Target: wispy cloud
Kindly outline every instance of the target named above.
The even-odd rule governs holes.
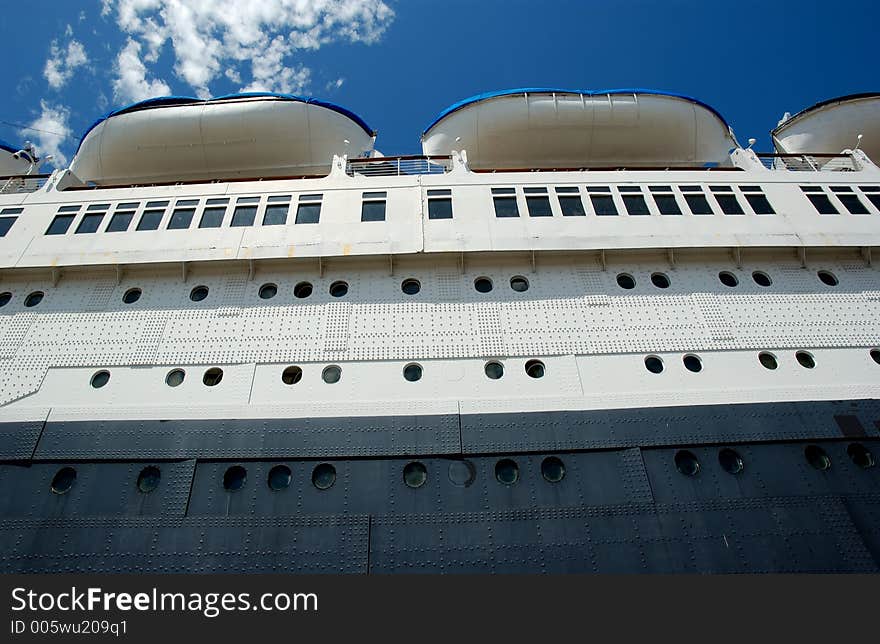
[[[38,152],[41,158],[51,154],[54,158],[49,162],[56,167],[63,167],[67,165],[68,159],[61,149],[62,145],[68,140],[72,133],[68,124],[71,110],[62,105],[53,105],[45,100],[40,100],[41,114],[29,124],[29,129],[20,130],[22,137],[34,140]]]
[[[113,83],[113,89],[114,97],[119,100],[135,102],[152,97],[170,94],[171,90],[165,82],[159,79],[148,80],[146,68],[140,57],[141,43],[130,39],[117,56],[114,68],[115,76]]]
[[[46,61],[44,68],[44,76],[52,89],[59,90],[73,77],[75,71],[89,62],[84,46],[77,40],[71,39],[65,47],[60,46],[57,40],[51,43],[49,56]],[[66,33],[68,37],[72,36],[72,31],[69,24]]]

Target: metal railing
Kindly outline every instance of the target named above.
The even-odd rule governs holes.
[[[806,154],[782,154],[756,153],[764,166],[772,170],[807,171],[812,172],[821,171],[854,172],[860,169],[852,155],[846,154],[826,154],[822,153]]]
[[[450,171],[452,167],[451,156],[426,156],[416,155],[410,156],[384,157],[360,159],[348,159],[346,166],[346,173],[351,176],[400,176],[430,174],[444,174]]]
[[[30,175],[22,175],[0,176],[0,194],[30,193],[38,190],[44,186],[51,174],[34,174]]]

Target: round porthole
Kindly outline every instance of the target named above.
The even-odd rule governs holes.
[[[289,366],[283,370],[281,378],[283,383],[287,385],[292,385],[301,381],[303,373],[301,368],[297,366]]]
[[[679,472],[686,476],[692,477],[697,475],[700,470],[700,465],[696,456],[688,450],[679,450],[674,457],[674,463]]]
[[[405,279],[401,284],[401,289],[404,294],[410,295],[414,295],[420,292],[421,285],[419,281],[413,278]]]
[[[161,472],[157,466],[146,466],[140,473],[137,479],[137,487],[139,491],[145,494],[148,494],[154,491],[159,485],[161,477]]]
[[[510,279],[510,285],[511,289],[517,292],[524,292],[528,290],[530,285],[528,281],[525,277],[521,276],[515,276]]]
[[[271,468],[268,474],[267,480],[267,484],[270,489],[274,491],[277,491],[285,489],[289,487],[292,479],[292,473],[289,467],[285,465],[276,465]]]
[[[728,271],[723,271],[718,274],[719,279],[723,285],[727,286],[732,288],[737,286],[739,282],[737,277],[732,273]]]
[[[816,273],[818,277],[823,284],[833,287],[838,285],[839,281],[835,275],[831,272],[826,270],[821,270]]]
[[[336,480],[336,470],[334,466],[328,463],[322,463],[315,467],[312,474],[312,482],[315,488],[322,490],[326,490],[333,486]]]
[[[670,280],[666,274],[657,272],[651,275],[651,281],[654,286],[658,288],[665,289],[670,286]]]
[[[473,484],[476,478],[476,469],[472,462],[466,459],[464,460],[454,460],[449,464],[448,471],[448,477],[451,483],[458,487],[468,487]]]
[[[876,349],[872,349],[871,351],[870,349],[870,356],[873,361],[878,364],[880,364],[880,350]]]
[[[406,366],[403,371],[403,375],[406,380],[410,382],[415,382],[421,379],[422,375],[422,367],[418,364],[413,363]]]
[[[0,293],[0,307],[6,306],[10,302],[12,298],[12,293],[8,292]]]
[[[551,456],[546,458],[542,461],[541,468],[542,477],[549,483],[558,483],[565,477],[565,468],[562,460],[555,456]]]
[[[683,363],[686,369],[689,371],[696,373],[700,372],[703,369],[701,360],[698,356],[694,355],[687,355],[683,357]]]
[[[259,298],[266,300],[274,298],[277,294],[278,289],[276,284],[272,283],[268,283],[261,286],[259,292]]]
[[[809,369],[813,369],[815,366],[815,360],[812,354],[806,351],[799,351],[795,353],[798,363],[803,367]]]
[[[525,363],[525,371],[528,376],[535,379],[542,378],[545,374],[545,364],[539,360],[530,360]]]
[[[664,365],[662,359],[657,356],[648,356],[644,359],[644,363],[647,370],[652,373],[657,374],[661,373],[664,369]]]
[[[753,279],[756,284],[762,287],[769,287],[772,283],[772,281],[768,274],[761,271],[756,271],[751,274]]]
[[[853,463],[862,469],[867,469],[875,466],[875,461],[872,453],[863,445],[859,443],[853,443],[848,446],[847,452]]]
[[[209,292],[208,286],[201,285],[192,289],[190,296],[191,301],[196,302],[204,301],[207,297]]]
[[[493,289],[493,284],[491,280],[487,277],[478,277],[474,282],[474,287],[478,292],[483,293],[490,293]]]
[[[173,369],[166,375],[165,382],[168,386],[172,387],[176,387],[180,385],[184,382],[185,378],[185,372],[181,369]]]
[[[770,370],[774,370],[778,367],[778,363],[776,357],[772,353],[766,352],[761,352],[758,356],[759,361],[762,366]]]
[[[495,361],[490,361],[485,364],[484,370],[487,377],[494,380],[500,379],[503,375],[504,371],[503,365],[499,362]]]
[[[342,281],[337,281],[330,284],[329,292],[332,297],[339,298],[344,297],[348,292],[349,286],[346,282]]]
[[[36,291],[29,294],[26,298],[24,303],[26,307],[34,307],[38,305],[42,301],[44,297],[44,293],[40,291]]]
[[[496,479],[501,483],[507,485],[513,485],[518,481],[519,475],[519,469],[517,463],[511,459],[501,459],[496,463],[495,470]]]
[[[124,293],[123,298],[123,302],[127,304],[131,304],[137,302],[140,298],[142,294],[142,290],[139,288],[131,288]]]
[[[301,282],[296,284],[293,291],[295,297],[299,299],[307,298],[311,295],[313,291],[313,287],[311,283],[307,282]]]
[[[831,460],[828,454],[822,448],[817,445],[808,445],[804,451],[805,458],[812,467],[818,470],[822,471],[830,469],[831,465]]]
[[[634,288],[636,284],[635,279],[630,275],[625,273],[617,274],[616,281],[619,287],[624,289],[629,290]]]
[[[720,451],[718,457],[720,466],[727,472],[733,475],[741,473],[744,468],[744,462],[740,455],[734,450],[729,448],[725,448]]]
[[[418,488],[425,484],[427,477],[427,471],[425,465],[417,461],[408,463],[404,468],[403,473],[403,480],[407,487],[414,488]]]
[[[92,387],[97,389],[103,387],[109,383],[110,377],[110,371],[102,370],[95,373],[91,378],[90,383]]]
[[[332,365],[325,368],[322,373],[322,378],[325,383],[330,384],[334,384],[339,382],[341,378],[341,367],[334,365]]]
[[[215,386],[220,383],[223,377],[223,371],[219,368],[215,367],[209,369],[205,371],[203,378],[203,383],[207,386],[211,387]]]
[[[227,491],[234,492],[241,490],[245,485],[247,478],[247,472],[245,468],[239,465],[235,465],[227,469],[223,477],[223,486]]]
[[[51,483],[51,489],[53,493],[61,495],[66,493],[71,489],[75,482],[77,477],[76,470],[71,467],[62,467],[55,475]]]

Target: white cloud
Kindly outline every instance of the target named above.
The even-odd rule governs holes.
[[[44,76],[52,89],[59,90],[71,79],[76,69],[87,64],[89,60],[84,47],[79,41],[73,39],[68,42],[65,48],[60,47],[57,41],[53,41],[50,46],[50,53],[44,67]],[[68,31],[71,33],[68,24]]]
[[[293,58],[299,50],[317,50],[324,44],[340,40],[370,44],[379,40],[395,15],[384,0],[102,0],[102,16],[114,15],[117,25],[131,38],[124,50],[129,57],[136,55],[142,66],[156,62],[164,45],[169,42],[173,52],[175,75],[201,96],[209,96],[211,82],[224,76],[244,85],[243,89],[291,92],[301,92],[309,85],[311,71]],[[250,78],[240,77],[249,66]],[[141,46],[146,49],[141,59]],[[136,52],[131,42],[138,44]],[[121,86],[127,84],[117,79]]]
[[[40,100],[41,115],[29,124],[29,129],[21,131],[22,136],[34,139],[38,154],[42,157],[49,155],[55,157],[49,162],[56,167],[65,167],[68,161],[66,155],[61,151],[61,147],[69,138],[72,132],[68,124],[70,113],[69,109],[62,105],[53,105],[44,100]]]
[[[113,83],[114,98],[121,101],[135,102],[158,96],[167,95],[171,93],[169,86],[160,79],[148,80],[146,68],[140,57],[141,45],[136,41],[129,39],[126,45],[118,54],[114,68],[116,76]]]

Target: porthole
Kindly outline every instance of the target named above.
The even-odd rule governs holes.
[[[276,465],[271,468],[268,474],[267,480],[267,484],[270,489],[274,491],[279,491],[289,487],[292,479],[292,473],[289,467],[285,465]]]
[[[565,467],[561,459],[555,456],[551,456],[544,459],[541,464],[541,470],[542,476],[548,483],[558,483],[565,477]]]
[[[205,371],[203,378],[203,383],[207,386],[211,387],[215,386],[220,383],[223,377],[223,373],[222,369],[216,367],[212,367]]]
[[[449,479],[452,484],[458,487],[468,487],[473,484],[476,478],[476,469],[471,461],[465,459],[461,460],[453,460],[449,465],[447,474]]]
[[[683,363],[686,369],[689,371],[696,373],[700,372],[703,368],[701,359],[695,355],[687,355],[683,357]]]
[[[140,473],[137,479],[137,488],[141,493],[148,494],[154,491],[159,485],[161,477],[161,472],[157,466],[146,466]]]
[[[769,287],[772,283],[772,281],[768,274],[761,271],[756,271],[751,274],[753,279],[756,284],[762,287]]]
[[[666,274],[657,272],[651,275],[651,281],[654,286],[658,288],[665,289],[670,286],[670,280]]]
[[[630,275],[625,273],[617,274],[616,280],[619,287],[624,289],[629,290],[634,288],[636,284],[635,279]]]
[[[501,483],[507,485],[513,485],[519,480],[519,469],[517,463],[511,459],[501,459],[496,463],[495,470],[496,479]]]
[[[880,350],[876,349],[872,349],[870,352],[870,356],[875,363],[880,364]]]
[[[71,467],[62,467],[55,475],[51,483],[51,489],[53,493],[61,495],[66,493],[71,489],[75,482],[77,477],[76,470]]]
[[[490,361],[485,364],[484,370],[487,377],[494,380],[500,379],[503,375],[504,371],[503,365],[499,362],[495,361]]]
[[[296,284],[293,292],[295,297],[299,299],[303,299],[307,298],[311,295],[313,291],[313,287],[311,283],[307,282],[301,282]]]
[[[530,360],[525,363],[525,371],[528,376],[535,379],[542,378],[545,374],[545,364],[539,360]]]
[[[678,450],[674,457],[674,463],[679,472],[686,476],[692,477],[697,475],[700,470],[700,465],[696,456],[688,450]]]
[[[511,289],[517,292],[524,292],[528,290],[530,285],[527,279],[523,276],[515,276],[510,279],[510,285]]]
[[[664,369],[664,365],[662,360],[660,357],[651,355],[653,356],[648,356],[644,359],[644,363],[647,370],[652,373],[657,374],[661,373]]]
[[[806,351],[799,351],[795,353],[798,363],[803,367],[809,369],[813,369],[815,366],[815,360],[812,354]]]
[[[825,285],[833,287],[838,285],[839,281],[837,277],[831,272],[826,270],[821,270],[816,273],[819,278]]]
[[[762,366],[770,370],[774,370],[778,367],[778,363],[776,358],[774,354],[767,352],[761,352],[758,356],[759,361]]]
[[[36,291],[31,293],[27,296],[25,300],[24,305],[29,308],[37,306],[42,301],[44,297],[44,293],[40,291]]]
[[[209,292],[208,286],[201,285],[192,289],[190,296],[191,301],[196,302],[204,301],[207,297]]]
[[[804,451],[805,458],[812,467],[818,470],[822,471],[830,469],[832,463],[830,457],[822,448],[817,445],[808,445]]]
[[[728,448],[720,450],[718,457],[719,463],[724,470],[730,474],[735,475],[741,473],[744,468],[744,462],[739,453],[732,449]]]
[[[425,466],[422,462],[414,461],[409,463],[404,467],[403,474],[403,479],[406,486],[412,488],[418,488],[425,484],[427,477],[427,471]]]
[[[137,302],[140,298],[142,294],[142,290],[139,288],[131,288],[124,293],[123,298],[123,302],[127,304],[131,304]]]
[[[241,490],[245,485],[247,478],[247,472],[245,468],[239,465],[235,465],[228,468],[224,474],[223,479],[223,488],[230,492],[235,492]]]
[[[419,281],[413,278],[405,279],[401,284],[401,289],[404,294],[410,295],[414,295],[420,292],[421,285]]]
[[[727,286],[732,288],[737,286],[739,282],[735,274],[728,271],[723,271],[718,274],[719,279],[723,285]]]
[[[110,371],[102,370],[95,373],[91,378],[90,383],[92,387],[97,389],[105,386],[109,382],[110,378]]]
[[[184,382],[185,378],[185,374],[184,370],[180,369],[173,369],[166,374],[165,382],[168,386],[172,387],[176,387],[180,385]]]
[[[406,366],[403,371],[403,375],[406,380],[410,382],[415,382],[421,379],[422,375],[422,367],[418,364],[413,363]]]
[[[278,288],[276,284],[272,283],[268,283],[261,286],[259,292],[259,298],[266,300],[274,298],[277,294]]]
[[[12,293],[8,292],[0,293],[0,307],[6,306],[10,302],[12,298]]]
[[[341,378],[341,367],[334,365],[332,365],[325,368],[322,373],[322,378],[325,383],[330,384],[334,384],[339,382]]]
[[[875,466],[875,461],[872,453],[863,445],[859,443],[853,443],[848,446],[847,452],[853,463],[862,469],[867,469]]]
[[[334,466],[328,463],[322,463],[315,467],[312,474],[312,482],[315,488],[322,490],[326,490],[333,486],[336,480],[336,470]]]
[[[348,292],[349,286],[347,282],[341,281],[337,281],[330,284],[329,292],[332,297],[339,298],[344,297]]]
[[[289,366],[283,370],[281,378],[283,383],[287,385],[293,385],[301,381],[303,373],[301,368],[297,366]]]
[[[480,277],[474,280],[474,287],[478,292],[483,293],[490,293],[493,289],[493,284],[491,280],[487,277]]]

